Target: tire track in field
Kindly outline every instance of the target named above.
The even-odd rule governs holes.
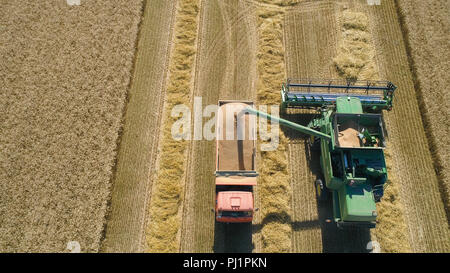
[[[176,1],[168,1],[148,0],[145,6],[144,17],[141,23],[133,77],[125,117],[125,122],[119,150],[115,174],[113,180],[113,186],[110,211],[108,216],[105,237],[102,246],[102,252],[139,252],[143,251],[144,238],[147,215],[147,210],[155,166],[161,121],[161,117],[169,56],[170,43],[172,34]],[[159,37],[155,41],[154,37]]]
[[[332,220],[332,205],[330,201],[319,205],[316,200],[314,185],[315,178],[321,178],[321,171],[317,151],[313,152],[309,151],[306,144],[307,136],[292,130],[286,130],[286,134],[289,139],[289,160],[293,191],[293,202],[294,220],[298,227],[293,229],[293,251],[298,252],[365,252],[367,243],[371,240],[369,229],[353,230],[338,230],[334,223],[326,223],[327,218]],[[340,6],[330,1],[320,1],[312,3],[308,2],[289,9],[286,15],[285,41],[286,47],[286,61],[288,77],[297,78],[337,78],[338,76],[333,66],[333,59],[335,55],[339,38],[337,34],[340,30],[337,17]],[[287,118],[305,126],[313,117],[316,112],[309,110],[290,110],[287,114]]]
[[[194,94],[203,98],[203,105],[217,105],[219,99],[231,99],[254,100],[254,87],[256,79],[256,54],[255,21],[251,4],[240,1],[226,1],[210,0],[201,2],[198,48],[196,63],[194,83]],[[195,140],[190,147],[188,161],[185,194],[185,202],[183,212],[183,224],[181,234],[181,252],[244,251],[251,251],[251,233],[235,231],[223,226],[215,226],[214,213],[210,211],[214,207],[215,189],[214,173],[215,169],[215,141],[201,140]],[[224,237],[230,232],[244,236]]]

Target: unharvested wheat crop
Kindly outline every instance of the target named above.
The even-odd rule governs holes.
[[[85,1],[79,6],[68,6],[65,1],[2,1],[0,9],[0,228],[0,252],[64,252],[69,241],[78,241],[83,252],[96,252],[99,248],[110,191],[110,184],[121,120],[131,73],[137,29],[141,14],[141,0],[118,0],[106,2]]]

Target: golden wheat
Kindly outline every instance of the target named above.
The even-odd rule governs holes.
[[[160,160],[158,173],[151,199],[149,211],[150,215],[150,220],[147,233],[147,244],[149,252],[179,252],[179,241],[177,237],[180,228],[181,220],[178,214],[182,199],[183,186],[182,180],[185,173],[186,153],[188,141],[178,141],[172,138],[171,128],[176,119],[170,115],[171,109],[178,104],[189,104],[191,95],[190,80],[196,51],[195,42],[197,28],[198,0],[182,0],[178,3],[174,34],[174,45],[173,54],[169,69],[170,76],[168,84],[165,107],[165,120],[160,148]]]
[[[110,198],[111,177],[116,155],[116,150],[132,67],[139,21],[141,17],[142,0],[118,0],[110,2],[83,1],[80,6],[68,6],[65,1],[2,1],[0,12],[1,37],[0,48],[0,202],[0,252],[65,252],[69,241],[78,241],[82,252],[98,252],[104,227],[107,205]]]
[[[260,175],[258,185],[258,192],[261,202],[261,217],[263,225],[261,230],[262,240],[262,252],[291,252],[291,236],[292,232],[290,216],[291,207],[290,193],[291,191],[287,167],[286,139],[282,131],[280,131],[280,139],[278,147],[275,151],[259,151],[260,158],[259,171]],[[259,105],[271,105],[280,101],[279,93],[274,91],[279,89],[285,77],[284,52],[282,39],[283,33],[282,29],[283,11],[264,7],[259,7],[258,12],[258,24],[260,33],[258,53],[258,67],[259,79],[257,87],[257,99]]]
[[[450,104],[446,94],[450,81],[448,76],[450,52],[448,45],[450,26],[448,14],[448,1],[444,0],[426,1],[411,1],[397,0],[401,17],[401,24],[403,33],[406,37],[408,55],[414,78],[416,90],[419,100],[419,104],[434,162],[434,166],[438,174],[441,193],[442,194],[448,219],[450,216],[450,141],[448,137],[450,130]]]
[[[340,19],[342,26],[342,40],[338,48],[338,54],[333,60],[338,71],[341,76],[348,79],[355,79],[359,78],[366,79],[377,79],[377,74],[374,62],[374,52],[375,52],[370,40],[370,35],[368,32],[368,18],[364,13],[345,10],[342,14]]]

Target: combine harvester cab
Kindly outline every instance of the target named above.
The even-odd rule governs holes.
[[[387,178],[387,173],[384,156],[385,138],[381,113],[383,109],[390,110],[392,106],[393,95],[396,88],[391,82],[384,82],[321,80],[289,80],[282,86],[282,107],[284,111],[288,108],[320,108],[320,116],[314,119],[305,127],[286,120],[272,117],[265,113],[249,109],[255,114],[271,119],[283,125],[311,136],[311,144],[320,144],[320,163],[325,184],[319,178],[316,182],[316,191],[319,200],[324,200],[331,193],[333,206],[334,220],[338,227],[362,227],[375,228],[377,214],[375,203],[381,200]]]
[[[256,158],[256,118],[245,111],[246,108],[253,108],[253,102],[239,101],[219,101],[219,109],[217,118],[216,133],[216,198],[215,211],[216,221],[228,223],[241,223],[252,222],[254,209],[253,187],[257,185]]]

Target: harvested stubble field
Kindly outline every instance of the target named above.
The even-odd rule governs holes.
[[[333,59],[336,55],[339,30],[335,11],[336,5],[330,2],[320,2],[318,3],[306,3],[297,8],[293,8],[287,11],[284,22],[284,36],[286,68],[288,77],[297,78],[304,78],[308,77],[317,78],[331,78],[336,77],[336,70],[333,65]],[[288,159],[292,189],[293,219],[297,227],[293,231],[292,252],[313,252],[330,251],[330,246],[343,246],[342,242],[338,242],[335,238],[345,238],[342,236],[335,236],[332,241],[326,230],[321,228],[326,217],[330,216],[331,206],[321,210],[316,201],[314,186],[314,181],[320,170],[317,156],[307,158],[306,138],[292,130],[286,130],[286,135],[289,140],[288,149],[289,155]],[[305,125],[314,112],[308,111],[288,111],[286,118]],[[326,216],[321,215],[328,212]]]
[[[372,30],[377,51],[377,61],[381,77],[396,83],[399,87],[396,96],[394,110],[385,115],[391,146],[389,151],[391,158],[393,173],[398,180],[397,186],[399,199],[403,206],[404,217],[407,225],[409,242],[413,252],[450,252],[450,236],[448,220],[446,216],[438,178],[434,169],[432,155],[422,119],[417,95],[420,90],[415,89],[413,77],[409,68],[407,47],[402,37],[403,31],[401,27],[398,12],[394,1],[385,1],[383,5],[368,10]],[[393,241],[397,240],[394,233],[389,236]],[[368,9],[360,4],[359,9]]]
[[[198,5],[198,0],[180,0],[177,4],[177,15],[175,20],[174,41],[169,71],[169,75],[164,115],[164,122],[162,126],[162,138],[160,146],[159,168],[153,188],[149,210],[149,220],[146,237],[146,251],[155,252],[178,252],[180,244],[180,231],[181,221],[180,216],[182,209],[186,163],[186,157],[189,142],[184,140],[174,140],[171,128],[177,117],[172,117],[171,112],[174,106],[181,104],[189,105],[191,96],[191,73],[195,58],[196,51],[195,47],[197,27]]]
[[[292,189],[289,181],[287,147],[287,140],[284,133],[280,131],[277,148],[273,151],[262,151],[262,146],[258,147],[259,164],[258,171],[260,175],[257,191],[260,200],[259,205],[261,209],[258,222],[260,237],[261,245],[256,251],[263,252],[290,252],[292,244],[292,200],[291,195]],[[258,10],[259,41],[258,50],[258,68],[257,105],[267,107],[280,104],[281,100],[277,93],[272,91],[279,89],[286,76],[283,42],[283,19],[284,11],[276,7],[269,8],[261,6]],[[261,145],[269,145],[266,143],[260,141]],[[263,133],[259,132],[260,139]],[[274,115],[279,113],[270,113]]]
[[[450,140],[448,136],[450,132],[450,101],[447,94],[447,89],[450,83],[448,72],[450,68],[450,50],[448,45],[450,29],[450,20],[448,15],[450,11],[450,2],[445,0],[419,1],[396,0],[401,18],[402,33],[406,41],[410,67],[412,71],[414,84],[427,137],[434,161],[434,166],[437,172],[447,216],[447,221],[450,221]]]
[[[430,12],[418,1],[383,1],[381,6],[367,6],[367,0],[314,1],[290,0],[182,0],[174,1],[148,0],[143,4],[137,0],[130,5],[117,1],[118,7],[89,5],[69,8],[63,5],[48,7],[44,11],[15,3],[1,9],[7,26],[7,42],[21,37],[20,48],[12,43],[0,44],[0,53],[7,61],[0,64],[0,71],[6,92],[1,92],[0,170],[1,188],[0,251],[63,251],[68,241],[79,240],[83,251],[99,251],[112,179],[113,185],[110,210],[102,250],[136,252],[365,252],[368,241],[378,241],[383,252],[450,252],[450,236],[444,203],[448,201],[447,149],[444,128],[438,116],[448,118],[444,96],[446,63],[432,50],[439,47],[443,55],[448,54],[443,38],[448,31],[448,20],[442,10],[448,9],[444,1],[434,0]],[[307,149],[306,136],[282,128],[279,149],[274,152],[258,151],[257,166],[260,175],[255,195],[255,207],[259,208],[252,225],[221,225],[214,222],[213,204],[214,194],[215,142],[206,140],[174,141],[171,136],[172,106],[183,103],[193,109],[194,96],[201,96],[203,106],[217,103],[218,99],[253,100],[258,105],[280,103],[279,90],[286,77],[336,78],[341,77],[387,79],[398,85],[393,111],[383,113],[389,137],[386,154],[390,183],[382,202],[378,204],[379,222],[375,230],[341,231],[325,220],[332,217],[331,204],[317,204],[313,182],[320,173],[318,156]],[[307,110],[288,111],[285,118],[306,125],[315,112]],[[23,31],[22,26],[31,22],[10,23],[24,12],[42,20],[34,29]],[[117,153],[117,137],[120,131],[127,89],[128,100],[120,145]],[[132,63],[141,7],[144,7],[133,71]],[[65,13],[59,19],[41,15],[56,11]],[[55,44],[54,33],[63,33],[68,37]],[[60,58],[48,58],[58,44]],[[438,96],[441,109],[432,101]],[[69,26],[79,26],[68,35]],[[97,40],[85,38],[95,33]],[[433,10],[440,19],[432,20]],[[442,66],[431,67],[429,60]],[[415,25],[416,20],[424,20],[420,26]],[[104,20],[96,20],[99,12]],[[112,173],[116,152],[117,162]]]
[[[331,218],[331,205],[317,205],[312,182],[319,173],[318,158],[307,150],[304,138],[289,130],[284,131],[287,137],[287,166],[281,167],[281,174],[287,169],[290,185],[282,186],[284,179],[278,179],[278,192],[286,193],[277,205],[285,211],[268,221],[264,209],[270,210],[271,204],[266,190],[271,188],[269,180],[276,177],[264,168],[272,159],[283,165],[283,138],[280,153],[272,157],[260,153],[258,159],[260,176],[255,203],[262,209],[257,214],[252,228],[235,229],[216,227],[212,248],[213,218],[208,205],[214,197],[213,176],[214,143],[203,141],[194,144],[188,158],[194,172],[188,170],[186,194],[183,219],[182,251],[236,251],[353,252],[364,252],[369,241],[379,241],[382,251],[391,252],[426,251],[448,251],[448,229],[437,181],[425,136],[408,62],[395,5],[391,2],[367,8],[365,1],[301,1],[277,3],[250,1],[241,1],[237,5],[243,7],[233,13],[238,23],[244,15],[249,19],[241,25],[240,31],[245,31],[249,21],[254,20],[256,10],[256,31],[259,36],[254,38],[254,32],[246,33],[246,40],[256,44],[257,51],[256,60],[258,64],[256,87],[258,103],[279,103],[277,90],[286,76],[293,77],[333,78],[344,77],[384,79],[391,80],[400,86],[393,111],[385,114],[389,137],[387,159],[391,182],[383,202],[378,205],[380,214],[378,228],[374,231],[340,231],[324,220]],[[199,53],[195,69],[195,94],[203,96],[204,104],[215,103],[220,98],[230,98],[223,94],[237,87],[223,87],[229,84],[241,84],[243,90],[247,90],[247,85],[232,80],[225,81],[226,77],[232,77],[237,69],[251,76],[244,66],[232,67],[233,60],[226,52],[240,49],[241,44],[231,45],[226,37],[235,35],[239,38],[239,31],[226,25],[229,15],[226,11],[234,2],[227,2],[227,6],[209,0],[200,10],[199,43]],[[231,232],[249,232],[253,233],[251,245],[248,237],[240,244],[224,245],[224,234]],[[308,111],[300,113],[290,112],[288,117],[304,124],[309,120]],[[215,51],[218,39],[223,39],[220,47],[223,51],[209,58],[205,51]],[[273,241],[267,230],[278,230]],[[434,208],[430,216],[422,216],[427,208]],[[244,2],[257,8],[246,11]],[[232,99],[247,98],[236,94]],[[241,58],[248,62],[249,54]]]
[[[141,16],[142,0],[116,0],[103,3],[96,1],[83,1],[81,6],[68,6],[65,1],[2,1],[0,9],[0,199],[0,252],[64,252],[69,241],[78,241],[83,252],[98,252],[104,228],[116,150],[133,64],[135,43]]]
[[[145,2],[143,18],[140,27],[134,71],[129,93],[129,97],[122,136],[117,157],[116,169],[114,177],[110,211],[108,217],[108,222],[105,239],[102,245],[102,252],[141,252],[146,250],[146,231],[148,215],[147,209],[156,167],[163,105],[166,92],[166,80],[168,71],[176,2],[170,1],[149,0]]]
[[[425,135],[409,68],[405,45],[402,39],[395,3],[386,1],[380,6],[367,7],[366,1],[318,1],[314,3],[306,3],[292,8],[292,16],[286,16],[286,46],[288,75],[294,77],[335,77],[339,75],[353,76],[354,71],[347,73],[341,69],[343,63],[342,53],[347,53],[348,43],[342,44],[348,37],[349,26],[346,22],[360,16],[359,23],[350,28],[353,32],[355,28],[367,29],[365,45],[359,45],[356,50],[350,51],[352,57],[349,68],[357,68],[362,75],[369,73],[373,75],[380,74],[379,78],[393,81],[400,87],[396,95],[394,110],[384,114],[389,134],[387,156],[391,184],[388,188],[383,202],[378,205],[380,215],[378,227],[371,233],[361,230],[359,234],[350,234],[329,228],[320,221],[323,244],[323,251],[364,251],[368,241],[375,240],[380,243],[382,251],[394,252],[415,251],[448,251],[449,241],[448,227],[440,194],[436,175],[433,170],[432,161]],[[326,218],[330,208],[324,210],[319,207],[318,219]],[[360,42],[362,35],[353,35],[352,39]],[[367,27],[362,28],[357,25],[366,21]],[[314,159],[309,162],[314,173]],[[294,151],[301,151],[303,143]],[[294,209],[294,213],[300,213],[301,209]],[[303,151],[297,157],[305,157]],[[298,242],[306,241],[302,236]],[[364,62],[368,68],[360,66]],[[295,155],[290,163],[295,162]],[[333,26],[333,22],[337,22],[337,26]],[[432,210],[427,215],[426,210]],[[303,175],[300,180],[305,180]],[[374,54],[369,52],[375,50]]]
[[[369,27],[369,18],[365,13],[356,11],[355,7],[349,9],[350,5],[340,5],[334,2],[324,1],[305,4],[298,8],[291,9],[286,18],[286,43],[288,76],[300,78],[332,78],[343,77],[365,79],[369,74],[372,79],[378,79],[374,50],[373,40]],[[401,215],[393,213],[401,210],[400,204],[387,199],[379,206],[380,222],[377,229],[389,234],[394,234],[398,238],[388,246],[385,242],[385,237],[377,238],[371,238],[370,230],[348,231],[339,231],[331,224],[325,223],[325,219],[331,218],[331,204],[321,205],[317,208],[313,188],[315,177],[320,174],[319,158],[307,149],[306,140],[295,132],[288,133],[290,140],[290,160],[291,168],[297,167],[293,172],[294,196],[298,196],[294,204],[299,204],[295,211],[297,221],[308,224],[309,229],[294,231],[294,237],[298,244],[294,244],[296,251],[312,251],[339,252],[361,252],[366,251],[366,244],[372,240],[376,240],[380,243],[383,250],[398,251],[408,251],[406,238],[397,234],[406,234]],[[287,115],[302,124],[307,124],[316,112],[308,110],[292,111]],[[396,186],[393,182],[386,192],[387,197],[394,191]],[[309,207],[314,209],[303,209],[301,200],[308,200]],[[383,224],[387,221],[394,223],[387,227]],[[322,237],[322,242],[311,238]],[[316,243],[308,246],[307,241]],[[305,188],[310,188],[309,192],[305,193]],[[394,182],[392,173],[389,178]]]
[[[202,98],[203,105],[217,105],[218,100],[232,99],[253,100],[255,96],[256,68],[256,21],[253,4],[245,1],[226,1],[212,0],[208,1],[201,1],[200,7],[197,49],[193,87],[194,95]],[[181,251],[188,252],[235,251],[247,251],[251,250],[250,226],[239,226],[234,233],[239,235],[234,237],[225,237],[232,227],[214,224],[214,215],[211,211],[215,194],[214,178],[215,164],[215,142],[206,140],[192,141],[188,154],[188,163],[186,175],[181,238]],[[239,233],[240,227],[244,231]]]

